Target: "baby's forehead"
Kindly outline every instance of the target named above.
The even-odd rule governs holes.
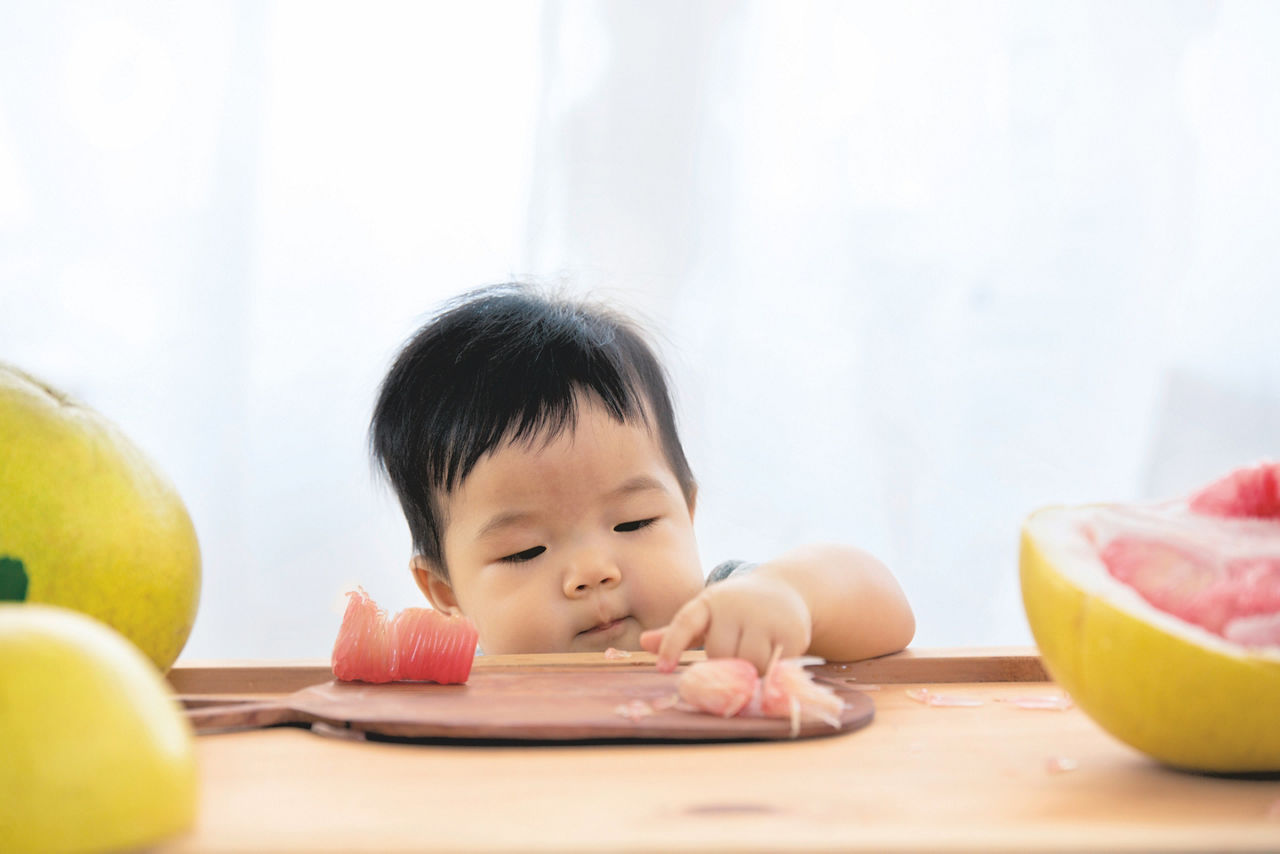
[[[451,492],[473,487],[477,480],[524,485],[527,481],[558,477],[565,468],[584,480],[617,481],[633,469],[651,470],[659,466],[664,473],[674,475],[663,451],[659,436],[649,423],[637,417],[619,418],[597,409],[579,414],[576,418],[553,424],[544,424],[525,432],[510,430],[478,456],[462,475]]]

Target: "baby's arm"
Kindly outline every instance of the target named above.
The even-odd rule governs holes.
[[[811,654],[838,661],[858,660],[902,650],[914,635],[914,616],[900,587],[885,565],[864,552],[846,546],[818,545],[798,549],[754,568],[749,572],[709,586],[677,612],[668,626],[644,633],[640,640],[645,649],[657,653],[659,669],[674,669],[681,652],[702,642],[709,657],[740,657],[751,661],[763,672],[775,646],[781,646],[783,656]]]

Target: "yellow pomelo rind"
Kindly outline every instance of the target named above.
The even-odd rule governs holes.
[[[159,671],[139,650],[111,628],[83,614],[59,607],[34,604],[0,604],[0,772],[0,851],[16,854],[24,852],[85,852],[131,850],[163,840],[193,826],[197,806],[197,772],[192,731]]]
[[[69,607],[100,619],[129,638],[163,671],[167,671],[185,645],[196,617],[201,583],[201,561],[195,528],[175,487],[115,425],[95,411],[77,403],[17,369],[0,362],[0,558],[21,561],[30,584],[25,600]]]
[[[1132,589],[1112,578],[1079,527],[1096,508],[1047,508],[1032,514],[1023,525],[1020,564],[1022,595],[1028,621],[1048,672],[1095,722],[1118,739],[1161,762],[1183,769],[1222,773],[1280,771],[1280,648],[1243,648],[1152,607]]]

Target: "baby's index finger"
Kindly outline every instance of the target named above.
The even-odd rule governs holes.
[[[669,627],[665,627],[648,630],[641,634],[639,639],[642,648],[648,652],[659,654],[658,660],[654,663],[658,672],[673,672],[678,662],[661,658],[660,651]]]
[[[663,635],[658,650],[657,666],[660,671],[669,672],[675,669],[683,651],[695,645],[705,635],[711,619],[711,609],[704,599],[697,597],[684,605],[676,614],[669,625],[663,629]]]

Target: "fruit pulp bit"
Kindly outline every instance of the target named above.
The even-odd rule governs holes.
[[[925,705],[937,707],[974,707],[983,705],[984,701],[980,698],[966,695],[954,694],[941,694],[931,691],[927,687],[918,689],[908,689],[905,693],[910,699]]]

